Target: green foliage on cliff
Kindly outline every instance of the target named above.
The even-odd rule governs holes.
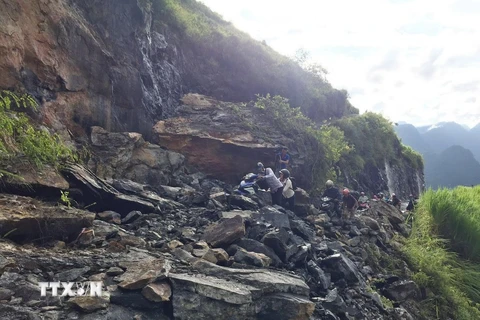
[[[47,164],[57,166],[62,160],[74,160],[75,156],[72,150],[63,144],[58,135],[52,135],[46,130],[36,129],[32,124],[29,117],[23,112],[29,109],[36,109],[37,104],[33,98],[27,95],[20,96],[8,91],[0,91],[0,128],[3,128],[0,132],[0,176],[6,173],[4,169],[7,163],[14,158],[23,156],[34,165],[38,167]]]
[[[478,263],[480,259],[480,185],[474,188],[460,187],[453,190],[442,189],[437,191],[429,190],[423,194],[414,217],[411,236],[407,241],[404,251],[409,261],[416,271],[415,278],[418,284],[430,289],[433,293],[424,303],[425,309],[436,313],[438,319],[480,319],[480,267]]]
[[[395,133],[392,124],[382,116],[371,112],[367,112],[359,116],[347,117],[336,121],[333,123],[343,131],[348,142],[355,147],[355,152],[350,153],[341,159],[340,166],[347,169],[352,173],[357,173],[362,171],[366,163],[370,164],[377,167],[383,167],[386,158],[400,163],[405,162],[413,169],[423,169],[423,161],[421,155],[414,151],[410,148],[402,145]]]
[[[249,101],[255,99],[256,94],[277,96],[278,95],[288,98],[291,106],[300,107],[305,115],[317,122],[350,114],[358,114],[358,110],[349,103],[347,91],[334,89],[325,79],[323,69],[304,61],[295,61],[277,53],[264,42],[259,42],[237,29],[201,3],[194,0],[151,0],[154,20],[154,29],[170,36],[169,42],[181,44],[183,54],[190,61],[186,71],[187,85],[191,91],[212,96],[223,101]]]

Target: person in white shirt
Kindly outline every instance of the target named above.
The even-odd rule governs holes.
[[[283,195],[283,206],[287,209],[293,212],[294,212],[295,192],[293,189],[293,185],[291,180],[290,179],[290,173],[287,169],[283,169],[279,171],[280,175],[280,182],[282,182],[283,186],[282,197]]]
[[[283,185],[278,179],[271,168],[265,168],[261,162],[257,162],[257,167],[259,174],[259,179],[264,179],[269,187],[272,197],[272,205],[278,204],[276,205],[281,205],[282,195],[283,189]]]

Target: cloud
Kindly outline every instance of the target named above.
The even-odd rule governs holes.
[[[292,56],[298,48],[303,48],[310,52],[313,61],[319,63],[329,71],[328,79],[334,87],[347,89],[350,93],[352,104],[362,111],[375,109],[391,119],[402,120],[415,125],[425,125],[443,121],[453,121],[474,126],[480,117],[473,117],[480,109],[475,96],[480,87],[480,1],[459,0],[425,1],[401,0],[370,0],[368,7],[361,1],[342,0],[332,1],[298,0],[293,6],[291,1],[281,0],[201,0],[228,20],[260,41],[265,39],[272,48],[285,55]]]

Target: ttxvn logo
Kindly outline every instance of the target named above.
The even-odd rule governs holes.
[[[39,282],[40,291],[42,297],[47,296],[47,289],[51,289],[51,296],[67,296],[71,297],[76,296],[102,296],[102,287],[103,283],[100,281],[89,281],[87,282]]]

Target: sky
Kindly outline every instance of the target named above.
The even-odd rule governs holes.
[[[480,0],[370,0],[366,1],[350,0],[298,0],[294,1],[278,0],[200,0],[244,32],[261,41],[265,40],[268,45],[280,53],[292,57],[299,48],[310,52],[311,62],[320,63],[328,72],[327,78],[335,88],[348,90],[352,104],[362,113],[367,110],[380,113],[394,122],[404,121],[419,126],[445,121],[453,121],[471,127],[480,122]]]

